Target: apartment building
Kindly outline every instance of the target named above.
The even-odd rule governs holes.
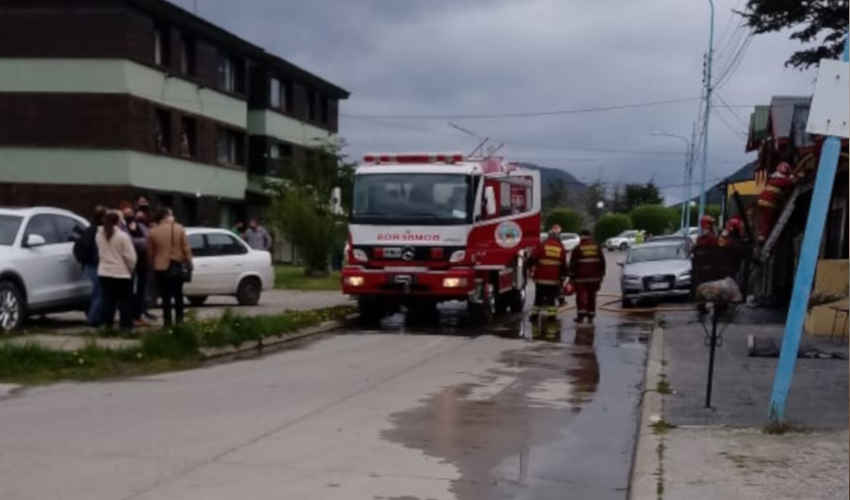
[[[288,165],[307,154],[321,141],[336,137],[339,101],[348,97],[348,92],[166,1],[162,0],[36,0],[7,2],[0,9],[0,31],[5,34],[0,55],[0,205],[52,205],[88,214],[95,203],[114,205],[142,194],[171,207],[189,224],[224,225],[255,211],[263,204],[262,193],[250,193],[250,176],[285,177]]]

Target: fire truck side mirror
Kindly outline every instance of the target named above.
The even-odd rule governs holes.
[[[486,186],[484,192],[485,210],[487,216],[491,216],[495,215],[497,211],[496,202],[495,192],[493,186]]]

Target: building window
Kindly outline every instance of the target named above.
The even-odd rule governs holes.
[[[169,153],[170,149],[170,115],[168,111],[162,109],[158,109],[155,111],[154,130],[154,145],[156,153]]]
[[[180,155],[185,157],[192,158],[197,155],[196,130],[197,128],[195,119],[188,117],[182,117],[181,122],[180,149]]]
[[[185,36],[181,36],[180,53],[180,73],[186,75],[195,75],[195,45],[194,40],[184,35]]]
[[[270,80],[269,99],[270,107],[278,109],[281,107],[281,86],[280,81],[276,78],[271,78]]]
[[[165,65],[165,54],[166,50],[164,45],[165,45],[163,30],[159,28],[154,28],[154,63],[157,65]]]
[[[238,78],[236,64],[232,57],[222,54],[219,59],[218,64],[218,85],[220,89],[229,92],[235,92],[238,90],[237,85],[237,80]]]
[[[280,143],[273,143],[270,145],[269,158],[274,159],[276,159],[274,160],[280,159],[281,153]]]
[[[241,165],[243,162],[243,154],[242,134],[226,129],[219,129],[216,147],[218,162],[222,164],[235,165]]]
[[[287,159],[292,156],[292,146],[288,144],[279,142],[271,142],[269,149],[269,158],[274,160]]]
[[[280,96],[281,110],[285,112],[292,110],[292,105],[291,101],[292,95],[289,89],[288,84],[282,82],[280,89]]]

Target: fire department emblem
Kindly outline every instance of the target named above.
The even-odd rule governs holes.
[[[498,245],[503,248],[513,248],[519,245],[522,238],[522,231],[519,225],[512,221],[505,221],[497,226],[495,232],[495,240]]]

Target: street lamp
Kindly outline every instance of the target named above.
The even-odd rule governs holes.
[[[685,159],[684,174],[683,197],[680,221],[680,228],[683,229],[690,224],[690,211],[686,209],[686,203],[690,196],[691,172],[692,174],[691,159],[693,148],[692,142],[687,137],[662,131],[651,131],[649,135],[658,136],[670,137],[678,139],[685,143]]]

